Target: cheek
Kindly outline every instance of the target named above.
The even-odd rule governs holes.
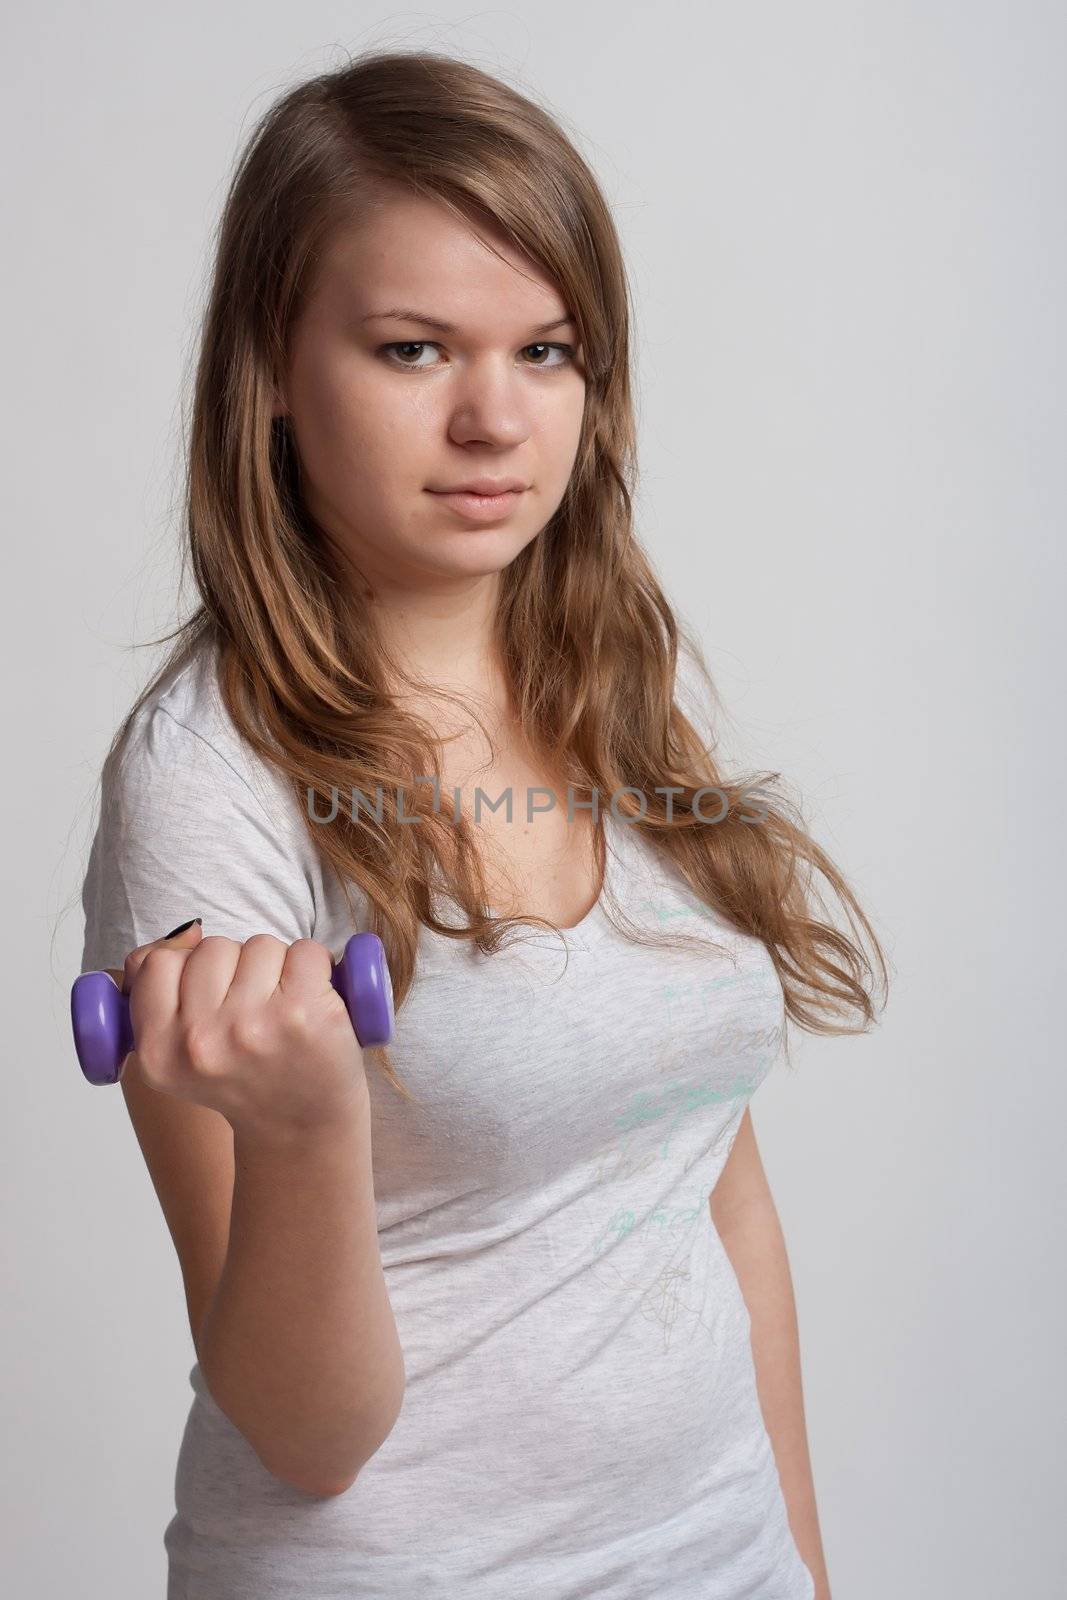
[[[365,498],[382,479],[382,469],[398,461],[411,434],[410,420],[390,403],[390,395],[349,370],[322,367],[303,383],[293,401],[294,419],[299,447],[308,472],[321,482],[346,490],[345,498]]]
[[[578,455],[584,416],[584,398],[579,398],[576,404],[564,409],[553,419],[551,456],[561,490],[566,484]]]

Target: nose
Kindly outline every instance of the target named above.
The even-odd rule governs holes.
[[[485,443],[500,449],[515,447],[530,437],[530,394],[523,392],[521,378],[503,366],[488,361],[471,364],[452,396],[453,403],[449,424],[449,437],[458,444]]]

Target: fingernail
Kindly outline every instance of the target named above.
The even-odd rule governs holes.
[[[172,938],[180,934],[190,928],[195,923],[202,925],[202,917],[196,917],[185,922],[174,929],[163,938],[168,939]]]

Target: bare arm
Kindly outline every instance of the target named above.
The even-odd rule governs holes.
[[[793,1538],[815,1582],[815,1600],[832,1600],[818,1519],[804,1411],[797,1316],[786,1246],[777,1211],[759,1156],[750,1111],[746,1109],[729,1157],[710,1200],[711,1215],[736,1276],[751,1318],[751,1340],[759,1401],[775,1457]]]
[[[369,1097],[366,1093],[351,1116],[324,1131],[268,1140],[234,1134],[235,1173],[228,1247],[222,1274],[200,1327],[197,1350],[205,1380],[217,1404],[249,1441],[269,1472],[306,1492],[321,1495],[343,1492],[386,1440],[400,1413],[404,1386],[403,1357],[381,1265],[372,1174]]]

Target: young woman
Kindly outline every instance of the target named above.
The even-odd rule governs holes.
[[[878,943],[844,878],[769,788],[726,776],[713,758],[712,687],[632,531],[633,446],[626,280],[614,225],[591,172],[546,112],[476,68],[438,55],[377,53],[295,88],[268,112],[244,152],[225,204],[195,386],[189,445],[187,540],[201,602],[109,750],[86,885],[83,969],[111,968],[129,992],[136,1050],[124,1062],[123,1093],[180,1259],[197,1360],[166,1542],[170,1599],[546,1596],[546,1600],[804,1600],[829,1596],[808,1459],[790,1275],[747,1104],[784,1047],[786,1018],[812,1031],[859,1032],[875,1017],[863,948],[812,912],[812,870],[823,873],[886,973]],[[363,1057],[329,972],[358,927],[383,937],[398,1009],[392,1045]]]

